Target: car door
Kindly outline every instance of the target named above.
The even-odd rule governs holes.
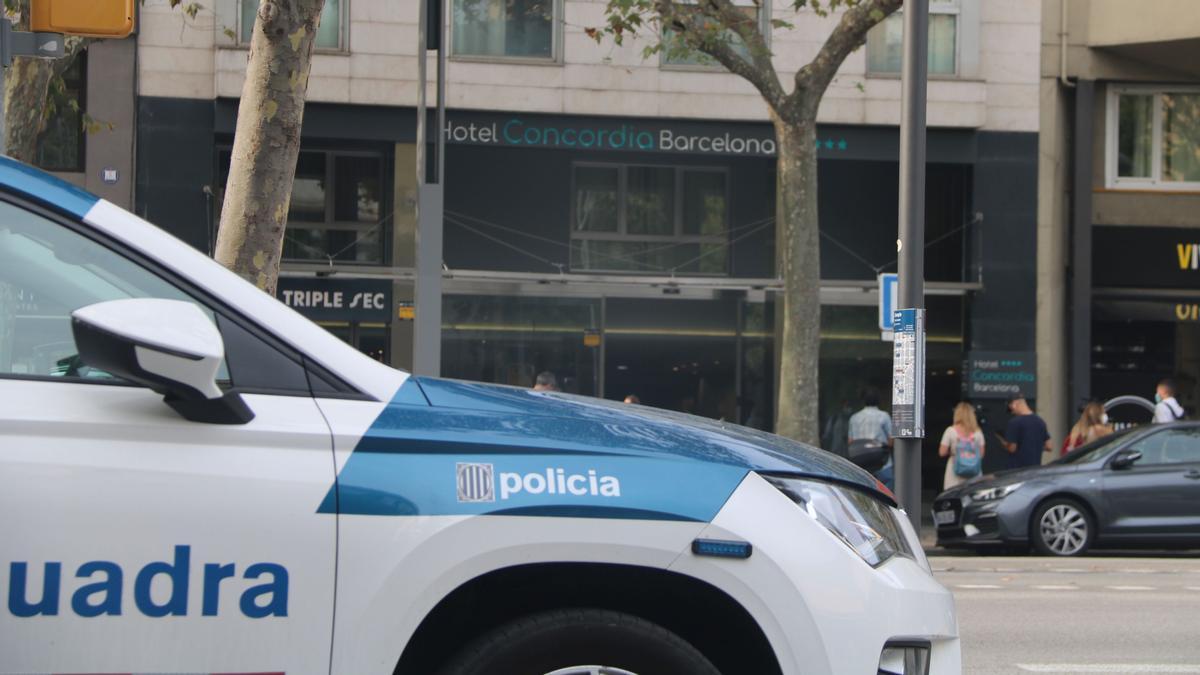
[[[1200,541],[1200,476],[1200,426],[1186,425],[1162,429],[1131,443],[1127,448],[1142,452],[1142,457],[1131,466],[1123,469],[1105,468],[1103,480],[1103,491],[1109,525],[1107,535],[1116,537],[1143,540],[1147,542],[1180,543],[1188,541]]]
[[[302,360],[245,319],[182,284],[132,251],[100,239],[89,227],[23,203],[0,201],[0,515],[0,589],[7,597],[0,615],[0,672],[246,672],[328,673],[334,588],[335,520],[316,509],[335,478],[330,433],[311,395]],[[68,313],[101,300],[158,297],[194,301],[218,324],[225,344],[224,386],[240,393],[255,416],[248,424],[209,424],[186,421],[163,403],[161,395],[89,368],[77,356]]]

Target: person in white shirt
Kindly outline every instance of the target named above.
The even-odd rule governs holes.
[[[1164,379],[1157,384],[1155,399],[1154,423],[1167,423],[1182,420],[1185,416],[1185,412],[1175,398],[1175,385],[1170,379]]]

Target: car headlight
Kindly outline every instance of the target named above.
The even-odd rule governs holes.
[[[897,518],[905,517],[900,511],[861,491],[815,480],[776,476],[763,476],[771,483],[791,499],[806,513],[856,552],[870,565],[877,566],[897,555],[915,558]]]
[[[971,492],[970,496],[973,501],[993,501],[1001,499],[1007,496],[1021,487],[1024,484],[1019,482],[1005,485],[978,489]]]

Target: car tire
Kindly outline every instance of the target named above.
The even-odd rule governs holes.
[[[600,609],[568,609],[543,612],[518,619],[491,631],[469,644],[441,671],[441,675],[622,675],[632,673],[639,675],[720,675],[719,671],[693,646],[675,634],[658,625],[632,615]]]
[[[1041,554],[1064,557],[1081,555],[1087,551],[1095,537],[1095,522],[1087,508],[1076,500],[1065,498],[1056,498],[1047,501],[1039,506],[1034,513],[1030,526],[1030,537],[1036,550]]]

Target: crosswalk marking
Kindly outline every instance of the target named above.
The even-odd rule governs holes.
[[[1078,664],[1058,664],[1042,663],[1026,664],[1018,663],[1016,668],[1029,672],[1075,674],[1073,673],[1200,673],[1200,664],[1128,664],[1124,663]]]

